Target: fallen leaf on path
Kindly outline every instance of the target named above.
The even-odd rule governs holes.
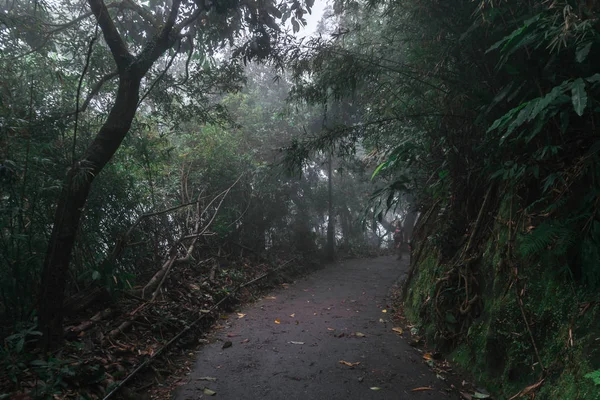
[[[432,353],[426,353],[423,355],[423,359],[428,360],[432,360],[433,358],[431,354]]]
[[[344,361],[345,360],[340,360],[339,363],[350,367],[354,367],[359,365],[361,363],[359,362],[353,362],[355,363]]]
[[[239,319],[240,319],[246,316],[246,314],[242,313],[237,313]]]
[[[235,337],[239,335],[233,333],[229,333],[228,332],[227,337]]]
[[[277,298],[274,296],[268,296],[263,299],[270,300],[274,300]]]
[[[224,320],[226,320],[230,317],[227,315],[221,315],[220,318]]]
[[[295,316],[295,313],[293,313],[289,316],[292,318],[296,317]]]
[[[242,343],[248,343],[249,341],[249,339],[245,339],[241,341],[240,343],[244,344]]]
[[[356,332],[355,335],[357,337],[366,337],[366,335],[360,332]]]
[[[207,377],[202,377],[196,378],[196,380],[203,381],[210,381],[214,382],[217,381],[217,378],[206,376]]]
[[[333,328],[327,328],[328,331],[335,331],[335,329]]]
[[[290,341],[291,344],[299,345],[303,345],[306,343],[304,342],[294,341]]]
[[[460,393],[462,397],[466,400],[471,400],[473,399],[472,395],[469,394],[461,391],[458,393]]]
[[[374,391],[378,391],[382,389],[379,387],[370,387],[370,389]]]
[[[207,388],[204,388],[203,393],[209,396],[215,396],[216,394],[216,392]]]
[[[433,388],[431,387],[418,387],[410,390],[414,392],[419,391],[424,391],[433,390]]]
[[[379,320],[380,323],[384,323],[385,322],[381,317]]]
[[[489,394],[479,393],[481,392],[476,392],[473,394],[473,398],[478,399],[487,399],[491,397]],[[526,394],[527,393],[522,393],[522,395]]]
[[[227,341],[223,344],[222,349],[224,349],[228,348],[232,346],[232,342],[231,341]]]
[[[395,327],[391,329],[393,330],[393,331],[401,335],[403,334],[403,329],[399,327]]]
[[[387,310],[386,309],[382,309],[382,313],[387,313]]]
[[[276,324],[280,324],[282,322],[278,319],[275,319],[274,323]]]

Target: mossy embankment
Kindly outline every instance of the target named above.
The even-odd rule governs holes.
[[[468,228],[453,257],[446,259],[441,255],[448,226],[443,209],[439,204],[423,214],[416,229],[412,268],[404,291],[405,309],[409,321],[419,327],[431,346],[443,352],[498,399],[509,399],[519,393],[526,395],[535,393],[537,399],[600,399],[600,314],[599,289],[589,280],[584,279],[574,265],[582,259],[568,252],[578,245],[576,239],[539,231],[547,221],[538,224],[527,217],[518,201],[508,195],[491,202]]]

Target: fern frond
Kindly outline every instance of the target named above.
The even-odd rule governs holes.
[[[555,256],[564,255],[569,248],[574,244],[576,236],[573,231],[564,224],[556,221],[545,221],[528,234],[521,236],[520,253],[526,257],[537,255],[550,250]]]

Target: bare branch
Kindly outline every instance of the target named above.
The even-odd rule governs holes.
[[[79,112],[84,112],[87,108],[92,100],[100,91],[103,85],[107,82],[118,76],[118,71],[114,71],[104,76],[93,86],[91,90],[86,97],[79,110]]]
[[[96,25],[95,33],[91,40],[89,44],[84,67],[79,79],[76,96],[74,132],[73,131],[72,154],[72,163],[76,162],[75,156],[77,137],[77,133],[80,108],[79,109],[79,104],[81,89],[85,75],[87,72],[93,50],[94,43],[95,43],[98,37],[98,25]]]
[[[179,53],[181,46],[181,42],[179,42],[179,46],[170,59],[165,68],[161,73],[154,81],[149,88],[140,99],[138,102],[138,107],[148,95],[154,88],[167,72],[171,66],[175,58]]]
[[[189,65],[194,52],[194,44],[192,35],[189,35],[189,34],[184,37],[188,38],[190,44],[190,48],[187,59],[186,58],[185,69],[185,76],[182,81],[178,83],[178,85],[182,85],[186,83],[188,81],[189,77]]]
[[[50,41],[53,35],[71,27],[84,20],[92,16],[93,14],[92,12],[88,12],[68,22],[61,24],[55,24],[47,23],[39,21],[38,23],[42,25],[50,27],[54,27],[55,28],[45,32],[45,36],[41,44],[32,49],[27,51],[24,53],[12,56],[0,57],[0,61],[6,59],[9,57],[14,60],[25,57],[29,55],[37,52],[44,48]],[[124,4],[120,2],[114,2],[105,6],[108,8],[116,8],[120,7]]]

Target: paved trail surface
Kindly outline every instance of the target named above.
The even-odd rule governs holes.
[[[390,314],[381,312],[389,303],[387,299],[388,292],[399,276],[407,271],[407,263],[396,261],[394,257],[382,257],[374,259],[351,260],[328,266],[264,298],[241,311],[245,315],[242,319],[233,313],[226,327],[216,331],[214,342],[202,348],[187,384],[178,388],[174,399],[182,400],[217,398],[231,400],[330,400],[455,399],[443,390],[445,386],[423,363],[420,354],[392,331],[393,324]],[[209,397],[202,391],[206,386],[217,393],[215,397]],[[360,364],[353,368],[340,364],[340,360]],[[434,390],[412,392],[414,388],[428,386]],[[232,347],[222,349],[226,341],[232,341]],[[215,377],[217,381],[205,381],[201,377]],[[352,334],[357,332],[367,335],[362,338]],[[380,387],[377,392],[370,387]]]

